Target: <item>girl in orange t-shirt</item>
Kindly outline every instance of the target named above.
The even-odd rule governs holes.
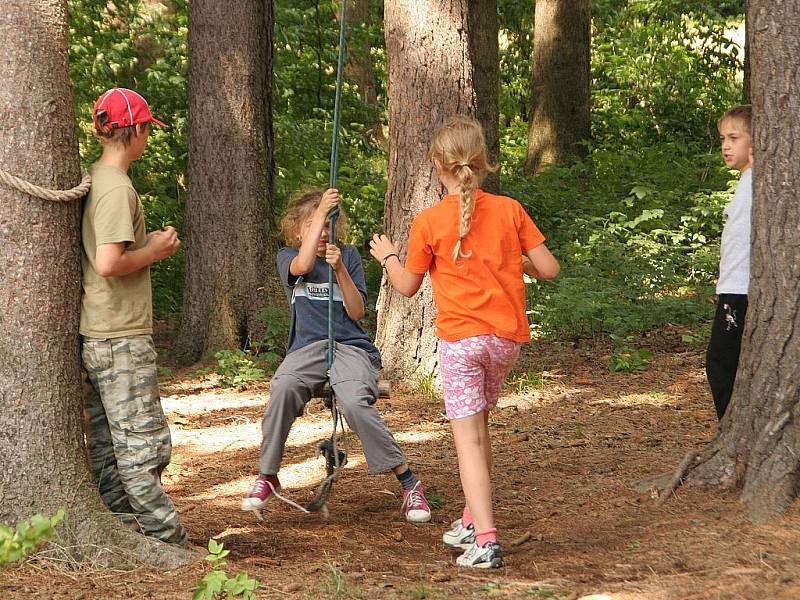
[[[459,566],[486,568],[503,566],[494,523],[491,482],[491,448],[488,425],[488,411],[496,405],[500,388],[517,357],[520,344],[530,339],[525,303],[523,272],[540,279],[554,279],[560,271],[559,264],[544,244],[544,237],[519,203],[511,198],[487,194],[477,187],[492,168],[488,162],[484,137],[480,123],[470,118],[454,116],[435,132],[428,155],[448,193],[440,202],[419,214],[412,224],[405,267],[399,258],[400,248],[385,235],[375,235],[370,243],[372,255],[382,264],[393,287],[407,298],[417,293],[426,272],[430,273],[438,315],[436,322],[446,413],[451,422],[459,463],[460,477],[467,504],[462,515],[442,537],[445,544],[465,550],[457,560]]]

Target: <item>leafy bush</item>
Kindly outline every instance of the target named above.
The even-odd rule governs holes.
[[[40,514],[36,514],[28,520],[22,521],[14,528],[0,524],[0,565],[5,563],[22,561],[29,555],[37,551],[40,546],[52,539],[55,534],[55,526],[65,518],[65,509],[60,509],[51,517],[47,517]]]
[[[253,346],[253,352],[257,354],[258,360],[264,362],[268,371],[274,371],[287,352],[287,346],[291,317],[289,310],[285,307],[268,305],[261,311],[259,318],[264,326],[264,333],[262,339]]]
[[[616,147],[679,140],[697,140],[708,148],[717,146],[716,120],[731,104],[741,100],[741,62],[737,45],[727,37],[725,29],[730,17],[720,14],[709,1],[644,0],[636,2],[611,2],[595,6],[594,13],[595,34],[592,41],[593,133],[596,139],[612,141]]]
[[[625,335],[670,323],[692,323],[712,316],[708,299],[717,270],[722,208],[730,197],[730,175],[716,154],[699,151],[697,146],[667,142],[633,151],[596,148],[589,157],[568,166],[551,168],[530,180],[511,165],[506,165],[503,190],[521,201],[548,238],[547,243],[562,264],[561,276],[553,282],[534,282],[530,286],[529,309],[537,336],[592,336],[610,333]],[[525,130],[521,127],[507,130],[502,144],[513,156],[524,143]]]
[[[633,348],[629,345],[634,341],[630,337],[622,338],[615,335],[610,336],[615,343],[615,348],[611,355],[609,370],[613,372],[631,372],[645,371],[649,360],[652,356],[652,352],[644,348]]]
[[[233,387],[240,389],[255,381],[263,378],[265,374],[264,370],[256,367],[243,351],[239,349],[222,350],[215,353],[214,355],[218,362],[216,371],[222,378],[221,382],[224,387]]]

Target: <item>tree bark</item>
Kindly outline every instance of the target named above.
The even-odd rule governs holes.
[[[105,508],[92,481],[83,439],[78,331],[80,303],[80,202],[57,203],[34,198],[0,185],[0,262],[4,284],[0,288],[0,454],[4,466],[0,472],[0,522],[12,524],[38,513],[51,515],[64,506],[68,520],[58,528],[62,551],[75,559],[123,566],[139,562],[175,567],[187,561],[193,555],[128,530]],[[10,0],[0,12],[0,164],[0,168],[37,185],[52,189],[70,189],[80,180],[77,140],[67,62],[68,35],[66,0]]]
[[[389,77],[389,173],[385,209],[385,231],[405,248],[411,222],[420,211],[438,201],[444,192],[426,155],[429,141],[435,128],[450,116],[457,113],[474,116],[483,123],[492,162],[496,162],[499,155],[498,120],[498,50],[495,0],[482,0],[473,2],[415,0],[385,3],[385,29]],[[384,279],[378,301],[378,328],[377,343],[382,352],[386,369],[395,376],[410,378],[414,375],[426,376],[436,371],[438,346],[433,326],[435,311],[430,285],[428,280],[414,298],[406,299],[395,293]]]
[[[590,42],[591,0],[537,0],[535,6],[531,101],[526,164],[526,172],[534,174],[549,164],[561,164],[569,154],[585,154],[585,149],[578,143],[590,137]]]
[[[748,20],[751,25],[752,77],[751,95],[753,106],[754,198],[752,218],[751,278],[748,311],[739,366],[731,403],[716,437],[702,455],[688,482],[693,484],[743,487],[743,496],[753,520],[764,520],[782,513],[796,497],[800,488],[800,380],[797,376],[797,366],[800,362],[800,248],[797,235],[800,224],[800,209],[796,201],[800,193],[800,148],[796,141],[800,136],[800,70],[797,66],[800,60],[800,0],[776,4],[761,0],[749,0]]]
[[[206,351],[224,348],[243,348],[251,341],[258,341],[264,332],[259,314],[273,298],[282,300],[282,293],[277,287],[275,262],[276,238],[272,209],[274,182],[274,156],[271,109],[273,3],[254,0],[222,3],[207,0],[196,0],[189,4],[189,194],[186,209],[186,275],[181,328],[174,347],[179,357],[189,361],[196,360]]]

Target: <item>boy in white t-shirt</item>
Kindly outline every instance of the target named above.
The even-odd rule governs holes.
[[[719,276],[716,289],[718,300],[706,357],[706,371],[713,398],[718,419],[722,419],[729,403],[735,381],[748,302],[748,292],[750,276],[750,246],[752,187],[752,164],[751,105],[741,105],[730,109],[718,121],[722,155],[727,167],[740,171],[741,175],[732,200],[724,210],[725,221],[721,242]]]

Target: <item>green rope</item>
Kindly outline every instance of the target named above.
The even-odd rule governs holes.
[[[327,476],[320,486],[316,497],[307,507],[308,511],[314,512],[321,509],[325,510],[327,497],[340,469],[343,465],[337,445],[337,427],[341,420],[332,386],[331,375],[335,352],[333,287],[335,282],[335,274],[332,267],[328,265],[329,298],[328,303],[328,329],[327,370],[328,390],[327,403],[330,407],[333,423],[333,429],[329,442],[321,442],[317,449],[328,453],[326,457]],[[342,0],[339,36],[339,47],[336,84],[329,181],[329,188],[336,188],[339,158],[339,142],[345,49],[346,13],[346,0]],[[329,243],[335,243],[336,224],[339,214],[338,206],[328,214],[329,230]]]

